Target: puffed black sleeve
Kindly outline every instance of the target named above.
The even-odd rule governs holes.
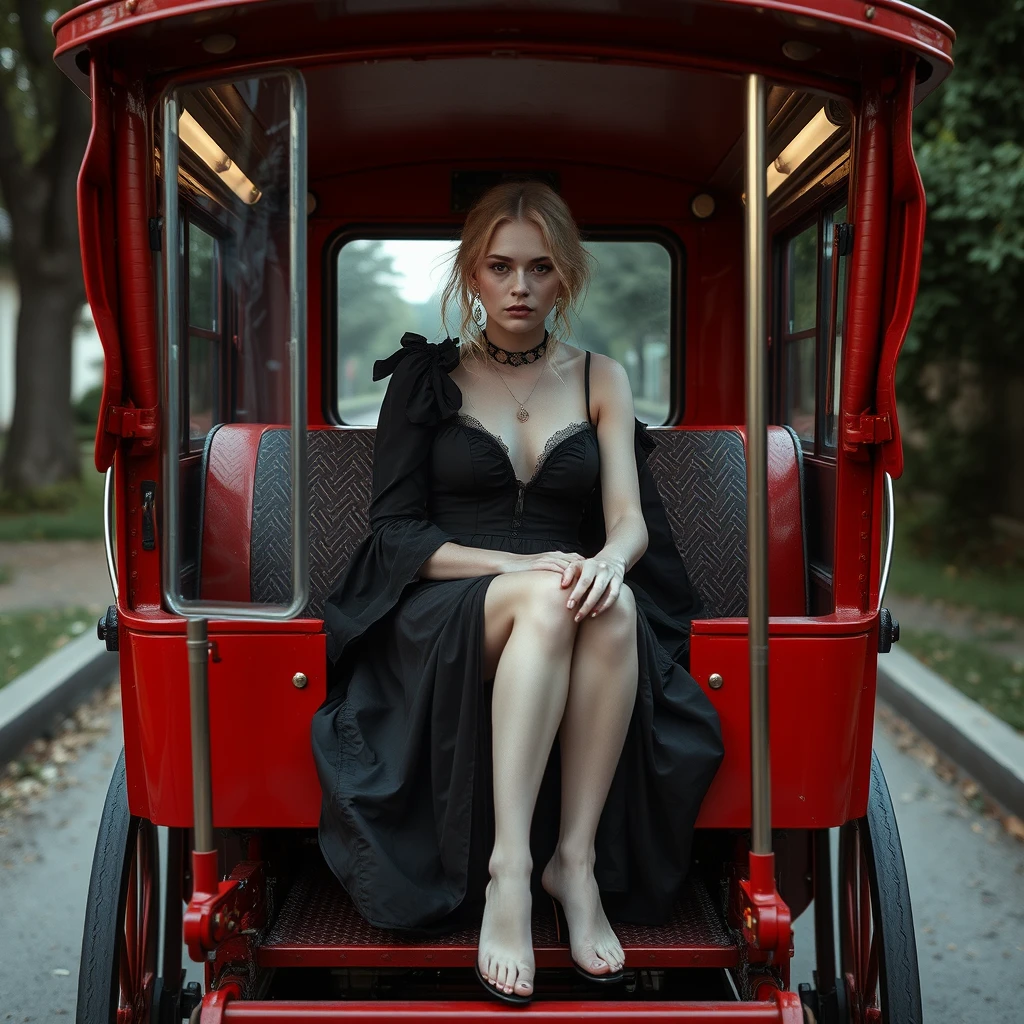
[[[405,587],[416,579],[424,562],[450,537],[427,519],[430,450],[437,424],[461,408],[462,394],[448,373],[458,364],[458,348],[451,338],[435,346],[418,335],[406,333],[397,352],[374,365],[374,380],[391,376],[380,414],[375,437],[370,518],[371,534],[359,544],[324,607],[328,657],[336,663],[348,646],[396,605]]]

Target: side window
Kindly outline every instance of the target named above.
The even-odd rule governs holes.
[[[187,312],[187,384],[183,396],[186,406],[183,422],[188,437],[183,437],[183,448],[190,450],[200,449],[211,427],[224,419],[223,380],[223,360],[225,356],[223,341],[222,253],[220,240],[186,218],[186,272],[183,276],[184,305]]]
[[[826,453],[837,445],[849,243],[846,205],[821,210],[814,221],[783,240],[780,249],[782,266],[779,311],[779,397],[776,407],[781,421],[793,427],[809,452]]]
[[[788,241],[785,247],[783,325],[782,336],[783,420],[794,428],[801,439],[813,443],[815,435],[818,258],[818,225],[816,221]]]
[[[450,239],[349,239],[337,249],[335,272],[335,326],[336,348],[334,418],[350,425],[375,425],[387,381],[372,382],[372,363],[394,351],[402,334],[409,330],[436,341],[447,333],[440,320],[440,295],[457,242]],[[676,280],[671,251],[660,242],[645,240],[590,241],[587,246],[593,257],[591,287],[573,331],[572,344],[614,357],[624,366],[631,383],[637,417],[648,424],[666,423],[671,409],[671,329]],[[458,329],[457,322],[447,325],[453,335]]]

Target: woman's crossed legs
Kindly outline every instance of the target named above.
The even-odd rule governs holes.
[[[500,575],[490,583],[485,600],[485,674],[494,676],[492,713],[495,834],[478,955],[479,970],[498,990],[519,995],[532,994],[535,965],[532,946],[529,837],[535,802],[555,736],[561,728],[562,804],[558,849],[542,875],[545,888],[562,903],[569,925],[574,960],[595,975],[620,969],[624,955],[603,911],[593,874],[595,833],[630,721],[637,685],[636,614],[632,593],[624,586],[614,605],[598,616],[576,624],[557,572],[527,571]]]

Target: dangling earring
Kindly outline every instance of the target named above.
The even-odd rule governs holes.
[[[473,319],[479,329],[482,330],[486,321],[486,312],[480,299],[479,293],[476,293],[472,301],[471,312]]]

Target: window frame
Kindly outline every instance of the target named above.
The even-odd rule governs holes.
[[[197,205],[191,202],[179,200],[181,223],[180,282],[179,315],[183,330],[182,344],[179,359],[181,382],[181,432],[178,440],[180,454],[185,457],[203,452],[209,432],[201,438],[192,438],[190,431],[190,340],[193,335],[209,341],[214,345],[213,413],[211,427],[229,420],[234,407],[235,350],[227,341],[233,336],[235,311],[231,292],[225,279],[224,269],[232,255],[231,235],[215,218],[208,215]],[[216,280],[216,330],[194,326],[190,319],[189,237],[192,225],[214,239],[217,245],[218,260]]]
[[[787,368],[788,346],[815,336],[814,359],[814,437],[810,440],[800,438],[805,454],[834,461],[837,456],[837,443],[829,443],[828,436],[829,399],[841,385],[841,366],[839,381],[835,377],[836,336],[839,313],[839,263],[842,258],[836,251],[834,230],[837,223],[848,223],[849,211],[845,180],[843,188],[833,190],[810,210],[806,210],[783,227],[773,237],[773,254],[776,270],[773,276],[774,372],[774,420],[795,430],[790,420]],[[790,289],[788,249],[793,240],[813,225],[816,230],[816,248],[815,321],[813,329],[789,333]],[[839,221],[836,216],[845,207],[847,220]],[[844,303],[843,316],[844,329],[847,322]],[[831,246],[825,245],[831,231]],[[845,269],[849,276],[850,265],[848,260]],[[838,443],[839,430],[837,423],[836,438]]]
[[[458,246],[462,221],[419,225],[408,224],[354,223],[343,225],[330,234],[324,247],[321,274],[325,285],[322,290],[322,328],[321,399],[324,421],[330,425],[355,429],[373,429],[365,425],[348,423],[337,413],[339,344],[337,309],[337,257],[344,245],[358,240],[451,240],[453,247]],[[655,242],[662,245],[669,254],[671,287],[669,315],[669,405],[667,417],[663,424],[651,424],[651,428],[678,426],[682,421],[685,410],[685,357],[687,254],[681,238],[670,229],[657,225],[626,226],[594,224],[579,225],[583,242]]]

